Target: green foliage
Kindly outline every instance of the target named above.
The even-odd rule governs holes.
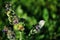
[[[58,36],[60,36],[59,34],[60,34],[60,25],[59,24],[60,24],[60,14],[59,13],[60,11],[59,11],[60,10],[59,7],[60,7],[60,3],[58,2],[58,0],[4,0],[4,1],[3,0],[0,0],[0,31],[2,31],[3,30],[4,25],[9,25],[9,21],[8,21],[8,18],[7,15],[5,13],[6,10],[5,10],[5,7],[4,6],[6,2],[11,2],[12,8],[15,12],[18,17],[21,18],[25,19],[27,21],[25,22],[26,29],[25,30],[30,30],[31,28],[33,28],[33,25],[37,24],[40,20],[44,19],[46,22],[43,28],[41,29],[40,35],[39,34],[36,34],[37,36],[35,36],[35,38],[36,40],[48,40],[48,39],[53,40],[53,39],[58,40]],[[23,38],[25,40],[25,38],[22,37],[25,37],[26,35],[22,36],[24,33],[19,34],[20,32],[18,32],[16,31],[17,35],[21,35],[21,37],[20,38]],[[14,27],[17,27],[17,25],[14,26]],[[17,30],[17,28],[14,29]],[[26,34],[29,35],[25,32]],[[30,38],[26,39],[27,40]],[[26,31],[29,32],[29,31]],[[43,30],[43,29],[45,29]],[[44,31],[44,30],[46,30]],[[56,30],[58,30],[56,31]],[[43,33],[41,34],[41,33]],[[57,33],[55,34],[55,33]],[[20,20],[21,21],[21,20]],[[3,35],[3,34],[2,34]],[[57,36],[56,35],[57,35]],[[17,36],[16,36],[17,37]],[[55,36],[56,36],[56,37]],[[56,39],[55,39],[56,38]]]

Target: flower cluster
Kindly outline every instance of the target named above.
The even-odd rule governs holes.
[[[10,40],[15,40],[15,35],[14,31],[10,30],[8,27],[4,26],[3,33],[7,33],[4,35],[7,35],[7,38]]]
[[[13,25],[18,23],[19,19],[18,21],[18,18],[15,13],[11,8],[11,4],[9,3],[7,3],[5,7],[6,9],[6,13],[8,17],[8,19],[11,25],[12,24]]]
[[[30,32],[29,36],[33,34],[39,33],[41,28],[44,26],[45,22],[46,21],[42,20],[38,22],[40,23],[34,27]]]
[[[5,6],[7,12],[8,10],[9,12],[10,7],[11,9],[11,5],[8,1]]]

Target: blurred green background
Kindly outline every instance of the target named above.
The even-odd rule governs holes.
[[[20,18],[24,18],[27,22],[25,23],[26,25],[26,30],[30,30],[33,26],[33,25],[37,24],[40,20],[45,20],[46,22],[43,28],[42,28],[40,33],[34,36],[35,37],[31,40],[35,39],[33,40],[54,40],[52,39],[57,40],[59,40],[60,38],[59,39],[60,35],[60,13],[59,15],[60,9],[59,10],[60,4],[60,0],[0,0],[0,31],[2,30],[4,26],[5,25],[9,25],[8,22],[9,24],[8,18],[5,13],[5,3],[7,2],[11,2],[12,6],[12,8],[15,12],[18,17]],[[0,32],[0,37],[2,33]],[[27,31],[26,31],[27,33],[29,32]]]

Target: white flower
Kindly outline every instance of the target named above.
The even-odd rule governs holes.
[[[15,36],[14,38],[13,33],[14,35],[13,31],[9,30],[8,30],[7,34],[7,38],[10,40],[15,40]]]
[[[44,20],[41,20],[39,23],[40,28],[42,28],[44,26],[45,22]]]
[[[11,39],[12,38],[11,34],[11,30],[8,30],[7,35],[8,39]]]

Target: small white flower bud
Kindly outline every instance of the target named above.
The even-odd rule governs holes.
[[[44,26],[45,22],[44,20],[41,20],[39,23],[40,28],[42,28]]]

